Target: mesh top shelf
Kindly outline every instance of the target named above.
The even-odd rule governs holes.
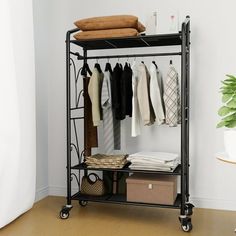
[[[173,34],[163,34],[143,36],[142,35],[134,37],[112,38],[101,39],[81,40],[71,40],[71,42],[88,50],[105,49],[117,49],[126,48],[145,47],[166,46],[182,45],[181,44],[182,40],[181,39],[181,33],[175,33]]]

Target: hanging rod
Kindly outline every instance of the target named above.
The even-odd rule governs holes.
[[[163,56],[167,56],[182,55],[182,53],[180,52],[161,53],[144,54],[135,54],[119,55],[102,56],[89,56],[85,57],[81,56],[78,52],[74,53],[75,52],[69,52],[73,55],[77,56],[78,61],[79,60],[90,59],[105,59],[118,58],[122,58],[139,57],[146,57]]]

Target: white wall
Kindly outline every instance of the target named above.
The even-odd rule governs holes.
[[[36,129],[37,133],[36,137],[37,147],[37,167],[36,190],[36,201],[48,195],[48,82],[50,79],[50,64],[48,58],[50,51],[51,39],[53,38],[49,37],[50,31],[50,3],[47,1],[33,1],[34,28],[35,46],[35,54],[36,86]]]
[[[52,0],[41,16],[46,21],[44,35],[48,40],[42,50],[47,50],[46,54],[42,56],[44,65],[51,69],[43,71],[49,82],[48,93],[48,134],[49,194],[65,195],[66,179],[66,151],[65,126],[66,122],[65,115],[65,34],[68,29],[74,28],[73,23],[76,19],[93,16],[119,14],[133,14],[139,16],[143,23],[149,15],[156,9],[162,16],[174,9],[179,11],[181,20],[188,13],[191,17],[191,105],[190,148],[191,169],[190,191],[193,202],[200,207],[231,209],[236,210],[236,203],[235,199],[236,189],[232,186],[236,179],[234,166],[217,161],[213,155],[218,151],[223,150],[223,129],[218,130],[215,128],[218,120],[217,111],[220,105],[220,96],[218,92],[220,83],[226,73],[236,74],[236,70],[234,58],[236,47],[234,40],[236,36],[236,30],[233,26],[234,18],[235,0],[221,1],[168,0],[164,1],[156,0],[142,1],[144,0],[128,1],[103,0],[97,1],[76,1]],[[170,129],[166,127],[157,127],[154,132],[146,128],[143,136],[135,141],[130,138],[128,132],[125,136],[129,145],[126,149],[131,150],[142,148],[177,151],[179,142],[177,129]],[[165,74],[167,67],[168,59],[156,59]],[[168,29],[168,25],[160,18],[160,24]],[[174,59],[176,65],[179,61]]]

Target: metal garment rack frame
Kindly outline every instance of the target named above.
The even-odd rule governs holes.
[[[80,206],[86,206],[88,201],[103,202],[150,206],[181,209],[179,218],[181,225],[183,231],[188,232],[192,230],[191,218],[193,205],[189,201],[189,113],[190,106],[189,102],[190,68],[190,18],[188,15],[182,24],[182,28],[180,32],[175,34],[171,34],[133,37],[92,40],[71,40],[71,35],[79,30],[78,28],[68,31],[66,37],[66,94],[67,100],[66,104],[67,124],[67,204],[63,206],[60,212],[60,219],[68,219],[69,213],[72,208],[71,200],[79,200]],[[172,55],[181,56],[181,163],[173,173],[156,171],[135,170],[131,170],[127,167],[122,169],[97,169],[87,168],[82,159],[91,154],[91,148],[87,150],[84,142],[84,150],[80,153],[77,131],[75,120],[80,119],[86,121],[85,116],[77,117],[72,117],[71,111],[76,110],[86,110],[86,106],[79,106],[79,102],[82,96],[85,96],[83,89],[78,93],[77,88],[78,79],[80,71],[76,72],[76,66],[72,57],[82,61],[87,64],[87,60],[94,59],[126,58],[135,57],[174,56]],[[80,172],[84,170],[84,175],[87,175],[89,170],[94,170],[116,172],[136,172],[153,173],[169,175],[179,175],[181,180],[181,190],[176,199],[174,205],[149,204],[147,203],[127,202],[125,197],[115,196],[109,196],[99,197],[87,196],[80,193]],[[177,45],[181,46],[181,52],[139,54],[133,54],[101,56],[87,56],[87,50],[125,48],[147,47],[170,46],[174,46]],[[71,67],[73,67],[75,78],[75,92],[76,106],[71,108]],[[78,158],[78,165],[72,166],[71,158],[73,149],[75,150]],[[83,56],[80,53],[71,51],[71,44],[77,45],[83,48]],[[74,177],[78,185],[78,192],[72,195],[71,185]],[[71,130],[73,123],[76,143],[72,143]],[[86,140],[87,130],[84,128],[84,140]],[[78,170],[79,174],[72,173],[72,171]]]

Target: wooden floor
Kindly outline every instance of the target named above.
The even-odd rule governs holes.
[[[193,229],[190,233],[186,233],[181,230],[178,218],[179,210],[131,206],[107,204],[89,203],[87,207],[79,207],[78,202],[73,202],[74,207],[71,212],[69,220],[59,220],[58,213],[64,203],[65,205],[65,199],[60,197],[48,197],[34,205],[33,209],[29,211],[7,226],[0,230],[0,236],[91,236],[166,236],[190,235],[197,236],[225,236],[236,235],[233,228],[236,227],[236,212],[202,209],[194,209],[194,214],[192,217]]]

